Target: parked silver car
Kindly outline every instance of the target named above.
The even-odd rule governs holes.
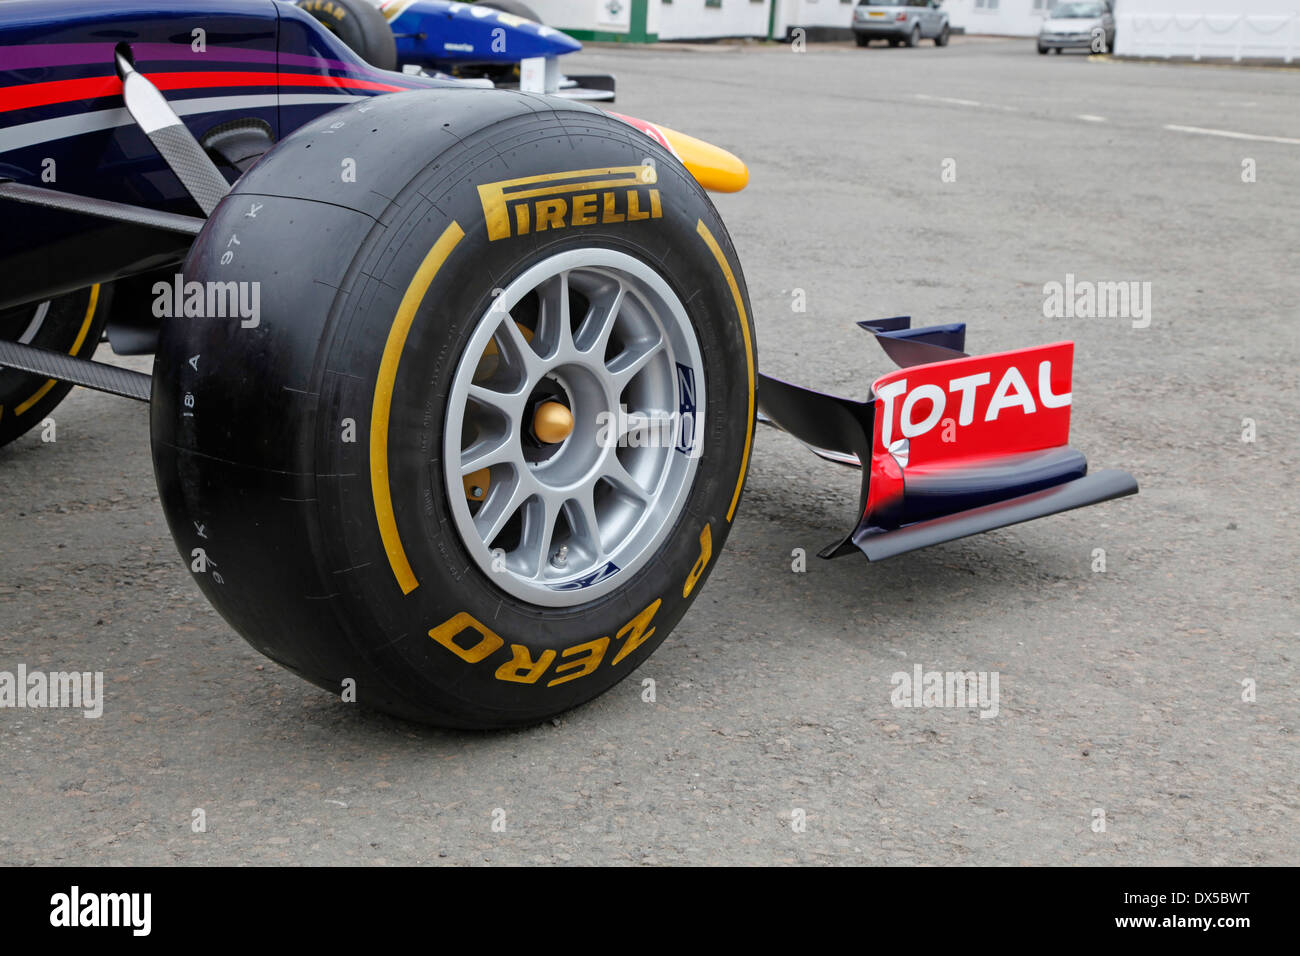
[[[949,15],[942,10],[940,0],[859,0],[854,9],[852,26],[858,47],[866,47],[872,38],[887,40],[891,46],[905,45],[914,47],[924,38],[933,40],[936,46],[946,46],[950,37]]]
[[[1045,54],[1052,49],[1058,53],[1067,48],[1082,48],[1097,52],[1107,52],[1114,49],[1115,23],[1112,0],[1073,0],[1069,2],[1059,3],[1052,9],[1040,28],[1037,44],[1038,54]]]

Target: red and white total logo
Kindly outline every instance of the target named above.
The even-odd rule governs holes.
[[[900,439],[909,441],[909,467],[944,458],[1008,454],[1064,445],[1068,442],[1073,343],[1067,342],[985,356],[976,356],[903,369],[878,378],[872,388],[877,400],[877,452],[883,452]]]

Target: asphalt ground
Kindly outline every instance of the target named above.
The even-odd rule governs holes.
[[[1038,57],[1031,42],[956,38],[948,49],[728,46],[585,50],[568,68],[617,71],[620,109],[724,144],[750,162],[751,188],[716,200],[739,250],[756,316],[761,367],[770,374],[859,398],[888,364],[855,320],[906,313],[923,322],[967,321],[971,350],[994,351],[1068,338],[1076,342],[1072,439],[1096,467],[1124,467],[1139,477],[1141,495],[872,564],[853,556],[826,563],[814,553],[854,524],[857,476],[812,457],[785,434],[759,430],[746,494],[728,546],[693,611],[636,675],[588,706],[528,731],[470,735],[415,727],[341,703],[258,656],[204,603],[169,538],[153,484],[145,406],[78,390],[56,411],[56,442],[33,432],[0,453],[0,669],[104,671],[103,717],[60,710],[0,709],[0,859],[12,864],[493,863],[1281,864],[1297,861],[1297,421],[1297,185],[1300,180],[1300,75],[1294,71],[1117,63],[1075,55]],[[1045,285],[1075,279],[1150,283],[1149,318],[1045,318]],[[894,676],[917,668],[998,676],[996,717],[968,707],[893,707]]]

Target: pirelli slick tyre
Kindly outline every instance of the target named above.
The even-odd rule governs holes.
[[[0,339],[19,342],[84,358],[92,356],[101,338],[109,313],[107,305],[108,289],[96,286],[31,305],[0,311]],[[67,395],[72,388],[70,384],[0,367],[0,447],[10,443],[43,421]]]
[[[178,546],[204,593],[237,631],[262,652],[319,686],[398,716],[467,729],[534,724],[603,693],[640,665],[680,620],[717,561],[741,496],[754,426],[755,343],[740,266],[713,205],[678,161],[636,130],[587,106],[495,90],[464,89],[396,94],[342,108],[292,134],[247,173],[215,212],[185,263],[187,290],[238,289],[259,308],[166,323],[155,367],[152,440],[162,503]]]
[[[395,38],[386,18],[375,5],[367,0],[303,0],[298,5],[336,35],[350,48],[370,64],[382,70],[396,70],[398,65]]]

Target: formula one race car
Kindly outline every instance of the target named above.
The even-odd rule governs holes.
[[[316,18],[373,67],[419,74],[481,80],[491,85],[593,101],[613,101],[615,92],[615,78],[606,74],[566,76],[559,71],[558,58],[581,49],[580,43],[562,32],[542,24],[531,8],[514,0],[480,0],[477,4],[432,0],[297,0],[299,6]]]
[[[853,530],[824,554],[864,553],[871,560],[1137,491],[1124,472],[1087,473],[1083,456],[1068,447],[1072,345],[1060,343],[989,356],[966,356],[961,325],[914,330],[906,318],[865,324],[901,369],[878,377],[862,403],[825,396],[759,375],[749,300],[735,249],[704,189],[742,189],[748,173],[731,154],[671,130],[562,99],[375,70],[297,6],[272,0],[8,0],[0,10],[0,444],[41,422],[73,384],[150,402],[152,450],[162,507],[182,557],[204,595],[255,648],[310,681],[381,711],[447,726],[486,728],[531,724],[595,697],[636,669],[666,637],[701,591],[737,514],[759,417],[789,431],[826,458],[862,467],[862,498]],[[117,350],[156,352],[152,377],[90,361],[104,331]]]

